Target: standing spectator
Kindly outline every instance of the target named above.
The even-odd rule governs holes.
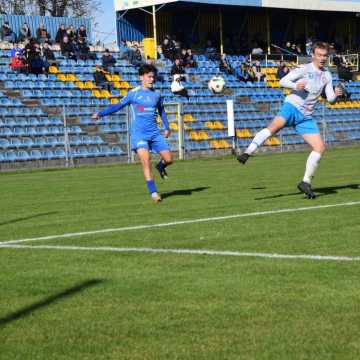
[[[116,64],[116,60],[115,59],[110,53],[108,49],[105,49],[105,51],[103,55],[101,61],[102,59],[102,65],[105,70],[108,70],[108,68],[114,66]]]
[[[84,39],[85,42],[87,42],[87,33],[86,29],[84,25],[81,25],[77,31],[76,35],[78,40],[78,42],[80,38]]]
[[[19,42],[23,42],[25,39],[29,39],[31,36],[31,32],[28,24],[25,22],[22,26],[20,30],[20,32],[18,38]]]
[[[74,46],[72,42],[70,42],[68,37],[66,35],[63,39],[63,41],[60,46],[61,50],[61,54],[66,57],[70,59],[77,60],[75,47]]]
[[[57,63],[53,52],[50,48],[49,43],[45,42],[43,45],[42,52],[42,56],[44,63],[44,65],[45,67],[47,73],[50,66]]]
[[[13,43],[16,41],[16,37],[10,26],[8,21],[5,21],[2,26],[1,31],[1,40]]]
[[[78,41],[77,45],[78,51],[78,57],[82,60],[84,60],[93,59],[95,55],[90,53],[90,48],[86,42],[84,38],[79,38]]]
[[[34,46],[29,53],[28,56],[29,72],[37,75],[45,73],[46,69],[45,68],[45,64],[42,58],[41,50],[40,45],[39,43],[35,43]]]
[[[137,44],[135,44],[133,49],[129,54],[129,60],[131,64],[135,66],[139,66],[143,63],[142,56],[141,52]]]
[[[58,30],[57,31],[56,35],[55,40],[56,43],[61,44],[63,42],[63,38],[65,37],[67,32],[64,24],[61,24]]]
[[[229,74],[229,75],[234,74],[234,71],[230,63],[227,58],[225,53],[224,52],[221,56],[219,64],[219,70],[224,73]]]
[[[51,37],[50,36],[45,27],[43,23],[41,23],[38,28],[36,33],[37,39],[38,42],[42,44],[43,43],[46,41],[50,40]]]
[[[20,52],[17,52],[15,56],[13,57],[12,58],[10,66],[12,70],[18,73],[26,73],[27,71],[25,60]]]

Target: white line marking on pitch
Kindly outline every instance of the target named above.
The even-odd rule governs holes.
[[[24,245],[7,244],[3,245],[0,245],[0,249],[2,248],[15,249],[56,250],[75,251],[106,252],[131,253],[131,252],[138,253],[172,254],[179,254],[221,256],[242,257],[258,257],[263,258],[286,259],[299,260],[297,259],[320,261],[360,261],[360,257],[340,256],[314,255],[299,254],[295,255],[288,254],[266,253],[249,252],[227,251],[221,251],[201,249],[197,250],[191,249],[175,249],[153,248],[120,247],[111,247],[107,246],[99,247],[70,246],[42,245]]]
[[[354,201],[356,202],[339,203],[335,204],[311,206],[307,207],[293,208],[246,213],[212,217],[176,221],[165,223],[132,226],[116,228],[103,229],[83,232],[69,233],[54,235],[39,237],[5,241],[0,242],[0,244],[13,244],[34,241],[54,240],[59,239],[76,237],[88,235],[104,234],[105,233],[129,231],[156,228],[175,226],[180,225],[225,220],[239,218],[251,217],[265,215],[271,215],[275,214],[297,212],[320,209],[340,207],[360,205],[360,201]]]

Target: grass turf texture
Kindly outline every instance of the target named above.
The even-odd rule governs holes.
[[[0,248],[1,269],[0,322],[0,359],[147,359],[359,359],[360,351],[359,262],[341,262],[220,257],[192,255],[91,252],[15,249]],[[1,200],[0,241],[65,233],[271,210],[360,201],[359,148],[330,150],[323,159],[314,182],[315,192],[320,196],[315,200],[308,200],[296,191],[296,184],[302,178],[307,153],[272,154],[251,158],[245,167],[230,158],[178,162],[169,169],[170,181],[156,180],[164,199],[162,204],[151,204],[138,164],[67,170],[24,172],[0,175]],[[333,208],[173,226],[166,228],[91,235],[58,240],[29,242],[25,245],[66,245],[203,249],[277,253],[360,256],[358,243],[360,231],[360,205],[349,207]]]

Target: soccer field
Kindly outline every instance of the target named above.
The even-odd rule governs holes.
[[[177,162],[169,170],[170,179],[164,182],[157,176],[156,181],[164,202],[154,205],[148,196],[139,165],[120,165],[62,170],[33,171],[0,174],[1,203],[0,224],[0,359],[318,359],[360,359],[360,148],[330,149],[323,158],[312,186],[318,198],[310,201],[297,191],[296,185],[302,178],[308,152],[258,155],[242,166],[231,157]]]

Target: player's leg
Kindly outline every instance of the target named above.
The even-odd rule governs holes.
[[[142,166],[143,174],[149,191],[150,195],[155,202],[160,202],[161,198],[158,193],[157,190],[156,186],[154,182],[152,173],[151,168],[151,159],[150,154],[148,149],[144,148],[139,148],[138,150],[137,148],[137,153],[141,162]]]
[[[311,188],[311,182],[316,170],[318,167],[320,160],[322,156],[325,151],[325,145],[319,133],[310,133],[306,134],[302,134],[303,139],[309,144],[312,149],[312,151],[309,156],[306,163],[305,171],[303,179],[298,185],[298,189],[307,195],[311,199],[315,198],[315,194],[313,192]]]
[[[156,166],[156,168],[159,172],[160,176],[164,179],[168,179],[168,175],[166,171],[166,167],[172,164],[172,155],[170,151],[168,150],[164,150],[159,152],[161,159]]]
[[[245,164],[249,157],[270,137],[275,134],[280,130],[286,125],[286,119],[282,116],[277,115],[273,120],[268,126],[257,133],[252,141],[245,151],[245,152],[237,156],[237,159],[240,163]]]
[[[151,146],[152,150],[160,154],[161,158],[161,160],[156,164],[156,168],[160,174],[161,178],[165,179],[169,177],[166,171],[166,167],[172,164],[172,157],[169,146],[163,136],[159,135],[157,135],[151,142]]]

